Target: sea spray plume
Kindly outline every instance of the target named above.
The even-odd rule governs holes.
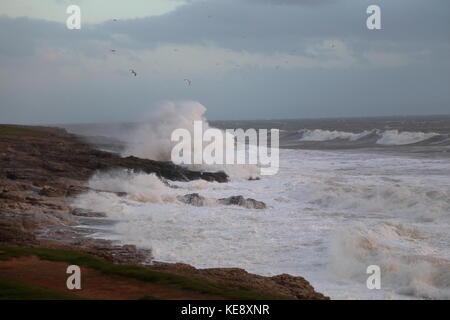
[[[190,101],[184,101],[178,102],[166,101],[155,110],[145,117],[145,122],[141,124],[133,134],[132,134],[124,153],[127,155],[133,155],[138,157],[161,161],[171,161],[171,152],[174,144],[171,140],[171,134],[176,129],[183,128],[188,130],[194,137],[193,130],[193,125],[194,121],[203,121],[203,129],[205,130],[209,128],[207,121],[203,118],[206,108],[198,102]]]
[[[207,109],[200,102],[190,101],[165,101],[158,108],[147,115],[145,120],[127,140],[127,147],[125,148],[124,155],[131,155],[144,158],[161,161],[171,161],[171,156],[172,150],[176,143],[171,141],[172,132],[177,129],[184,129],[188,130],[193,138],[191,142],[193,147],[197,143],[201,145],[205,148],[208,144],[202,143],[203,133],[211,127],[203,116]],[[253,179],[257,178],[259,174],[259,168],[255,165],[242,164],[236,165],[219,165],[192,164],[187,166],[190,170],[205,171],[225,171],[230,178],[235,179]],[[194,123],[197,121],[202,121],[202,134],[198,135],[194,134]],[[247,146],[239,146],[238,147],[244,148]],[[191,153],[195,152],[192,148]]]

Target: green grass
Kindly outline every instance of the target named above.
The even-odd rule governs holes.
[[[204,279],[193,278],[175,274],[151,270],[143,266],[114,264],[106,260],[84,253],[77,251],[56,249],[40,248],[28,248],[0,246],[0,260],[7,260],[14,257],[28,256],[33,255],[45,260],[52,261],[61,261],[80,266],[85,266],[103,272],[104,274],[117,275],[136,279],[142,281],[171,286],[177,288],[220,297],[227,299],[256,300],[281,299],[284,297],[261,293],[249,290],[244,290],[227,287]]]
[[[14,279],[9,279],[0,277],[0,300],[78,300],[82,298],[66,293],[35,285],[33,285]]]

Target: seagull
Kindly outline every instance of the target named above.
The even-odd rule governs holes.
[[[186,84],[190,86],[192,82],[192,81],[188,79],[184,79],[184,80],[186,83]]]
[[[130,69],[130,72],[135,76],[137,76],[137,73],[132,69]]]

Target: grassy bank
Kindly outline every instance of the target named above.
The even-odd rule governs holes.
[[[192,278],[175,274],[168,273],[151,270],[143,266],[131,265],[119,265],[91,255],[77,251],[56,249],[38,248],[28,248],[5,246],[0,246],[0,260],[6,260],[26,256],[36,256],[43,260],[51,261],[64,262],[97,270],[105,274],[114,275],[135,279],[140,281],[153,283],[208,295],[222,297],[225,299],[261,300],[262,299],[279,299],[282,297],[245,290],[241,290],[224,286],[204,279]],[[12,298],[20,298],[20,294],[23,294],[23,299],[34,297],[41,291],[43,298],[50,298],[55,295],[54,299],[58,299],[58,292],[46,291],[40,288],[17,282],[15,287],[15,280],[3,279],[0,282],[0,292],[7,292],[4,294],[0,295],[1,299],[8,298],[8,291]]]
[[[40,286],[29,284],[16,279],[9,279],[0,277],[0,300],[78,300],[81,298],[64,292],[61,292]]]

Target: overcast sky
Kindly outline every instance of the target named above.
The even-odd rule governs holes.
[[[151,0],[0,0],[0,123],[51,123],[136,121],[163,100],[195,100],[206,106],[208,119],[259,119],[438,114],[450,114],[450,0]],[[68,4],[79,4],[82,15],[82,30],[68,30],[66,26]],[[381,7],[382,30],[367,30],[367,7],[374,3]],[[138,76],[134,77],[129,69],[137,70]],[[190,86],[184,81],[186,77],[192,81]]]

